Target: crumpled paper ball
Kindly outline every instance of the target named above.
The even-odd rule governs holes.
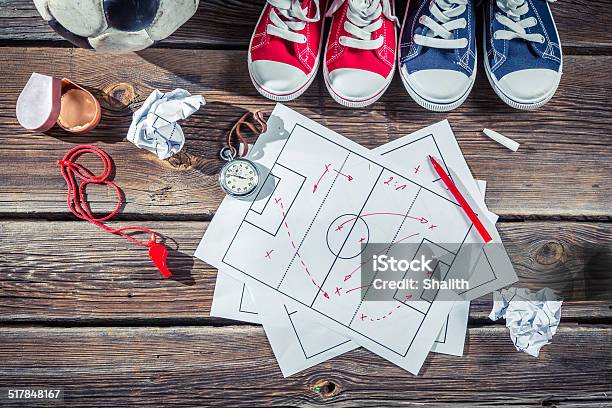
[[[162,160],[166,159],[177,153],[183,148],[185,141],[185,136],[177,121],[185,119],[197,111],[206,102],[202,96],[193,96],[187,91],[183,89],[176,89],[165,94],[157,90],[153,91],[145,101],[142,107],[134,113],[132,123],[128,131],[127,139],[138,147],[154,153]]]
[[[493,292],[494,304],[489,318],[494,321],[502,318],[506,318],[506,325],[509,329],[511,338],[517,350],[525,352],[537,358],[541,347],[548,344],[557,330],[561,315],[561,307],[562,303],[550,288],[545,288],[535,293],[525,288],[511,288],[506,290]]]

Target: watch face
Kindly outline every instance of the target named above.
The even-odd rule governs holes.
[[[254,164],[244,159],[235,159],[224,166],[221,172],[220,177],[221,185],[228,194],[235,196],[244,196],[249,194],[254,191],[258,184],[259,180],[259,176],[258,171]]]

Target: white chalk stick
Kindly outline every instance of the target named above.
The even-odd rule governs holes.
[[[519,143],[501,134],[490,129],[485,128],[483,131],[485,135],[509,149],[516,153],[520,145]]]

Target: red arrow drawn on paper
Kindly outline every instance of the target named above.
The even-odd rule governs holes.
[[[322,174],[314,185],[313,189],[313,193],[315,193],[317,190],[320,183],[324,177],[329,171],[329,167],[331,166],[331,163],[325,165],[325,169]]]
[[[350,175],[345,174],[339,171],[334,169],[335,172],[344,177],[346,177],[349,182],[353,180],[354,178]]]

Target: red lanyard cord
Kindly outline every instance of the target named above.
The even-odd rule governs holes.
[[[74,215],[80,219],[85,220],[112,234],[118,235],[140,246],[149,248],[149,255],[165,277],[171,276],[165,265],[165,259],[168,251],[160,244],[156,243],[156,234],[150,229],[138,226],[131,226],[115,229],[102,223],[109,220],[120,211],[123,201],[121,190],[116,184],[108,180],[111,174],[113,167],[111,159],[107,153],[97,147],[88,145],[80,145],[67,152],[63,159],[57,161],[64,179],[68,187],[67,196],[67,206]],[[86,187],[90,184],[106,185],[114,189],[117,195],[117,205],[108,215],[97,218],[93,215],[85,196]],[[92,154],[98,157],[103,163],[103,169],[101,175],[95,175],[87,169],[76,162],[83,154]],[[141,232],[149,234],[150,240],[146,243],[131,236],[127,231],[134,232]],[[77,178],[81,181],[79,185]]]

